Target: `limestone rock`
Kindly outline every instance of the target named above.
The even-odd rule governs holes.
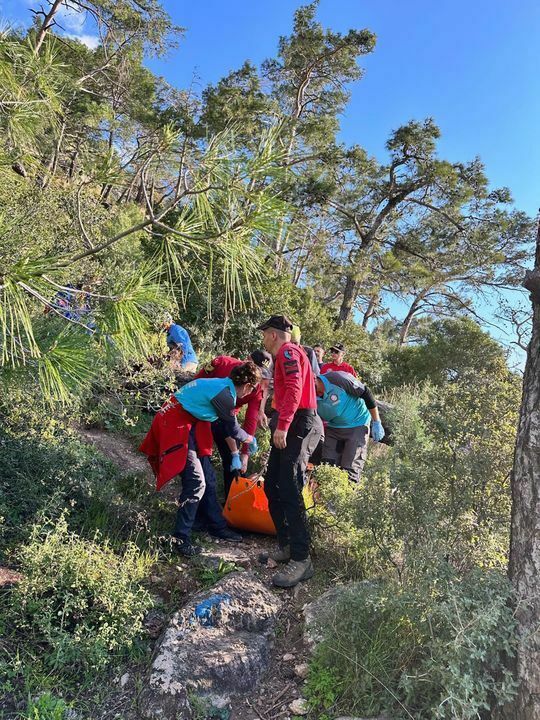
[[[296,675],[302,679],[306,679],[309,673],[309,665],[306,663],[302,663],[300,664],[295,666],[294,670]]]
[[[298,715],[307,715],[309,710],[308,705],[306,700],[302,698],[299,698],[290,703],[289,708],[293,714]]]
[[[209,709],[227,707],[233,695],[252,691],[267,667],[272,639],[281,601],[249,572],[242,572],[229,575],[210,589],[196,594],[185,607],[174,615],[157,646],[147,684],[141,695],[140,708],[143,716],[151,720],[182,720],[192,717],[192,710],[203,705]],[[211,596],[222,594],[229,596],[230,602],[222,602],[211,626],[201,625],[194,617],[194,606]]]

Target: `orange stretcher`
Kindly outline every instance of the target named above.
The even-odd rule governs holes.
[[[276,535],[276,529],[269,512],[268,501],[264,491],[264,478],[257,474],[248,478],[242,477],[237,477],[232,482],[223,512],[225,518],[229,524],[237,529],[269,535]],[[310,480],[304,488],[303,493],[306,508],[310,508],[313,504],[313,484]],[[313,467],[308,465],[308,471]]]

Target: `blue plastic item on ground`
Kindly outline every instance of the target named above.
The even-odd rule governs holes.
[[[211,596],[197,604],[194,609],[194,618],[203,626],[210,627],[214,626],[216,617],[219,613],[222,604],[229,604],[232,598],[227,594],[218,594]]]

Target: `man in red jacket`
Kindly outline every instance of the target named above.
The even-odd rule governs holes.
[[[309,537],[306,514],[301,488],[307,458],[323,434],[322,423],[316,412],[317,404],[313,372],[306,354],[301,347],[291,342],[291,332],[293,325],[286,316],[274,315],[258,328],[263,331],[263,342],[266,349],[274,358],[274,410],[270,424],[272,436],[271,450],[264,485],[269,504],[269,510],[277,530],[278,552],[270,556],[274,561],[287,563],[284,569],[273,577],[273,584],[282,587],[290,587],[313,576],[313,567],[309,553]]]
[[[324,374],[329,371],[337,371],[349,373],[357,378],[357,374],[354,368],[349,364],[344,361],[345,349],[342,343],[335,343],[330,349],[330,353],[332,357],[332,361],[328,363],[324,363],[321,367],[321,374]]]

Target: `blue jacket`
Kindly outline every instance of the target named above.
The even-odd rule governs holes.
[[[167,331],[167,345],[171,348],[175,342],[176,343],[181,345],[183,352],[183,356],[181,366],[191,362],[195,363],[199,362],[197,356],[193,348],[190,337],[186,329],[177,324],[172,324]]]
[[[362,396],[365,391],[365,386],[348,373],[331,371],[320,377],[325,389],[322,397],[317,397],[317,411],[320,416],[330,427],[339,428],[351,428],[365,425],[369,426],[371,419],[370,413]]]

